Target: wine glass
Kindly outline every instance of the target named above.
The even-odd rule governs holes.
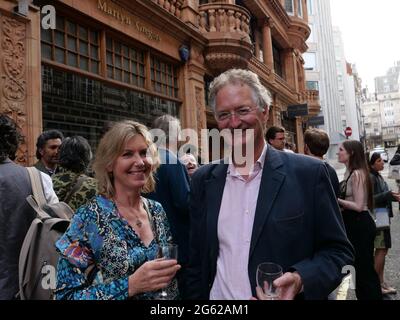
[[[178,246],[174,244],[167,244],[163,245],[159,245],[158,248],[157,258],[159,258],[172,259],[177,260],[178,256]],[[170,300],[170,298],[165,288],[164,287],[158,294],[156,298],[159,300]]]
[[[264,300],[278,300],[280,294],[279,289],[272,283],[277,279],[284,275],[283,274],[282,268],[279,264],[272,263],[266,262],[268,263],[262,263],[258,265],[256,275],[257,287],[261,289],[260,292]]]

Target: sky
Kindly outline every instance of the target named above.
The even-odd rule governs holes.
[[[374,92],[374,78],[378,76],[384,76],[390,67],[394,66],[394,62],[400,60],[400,0],[330,0],[332,13],[332,24],[340,28],[343,37],[346,60],[357,65],[358,72],[363,81],[363,86],[368,86],[370,92]]]

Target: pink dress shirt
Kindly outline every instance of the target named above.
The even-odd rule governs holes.
[[[254,165],[247,180],[238,174],[234,165],[230,164],[228,168],[226,180],[218,221],[218,229],[219,255],[217,261],[217,270],[215,278],[210,294],[210,300],[249,300],[252,296],[252,292],[248,272],[248,265],[250,246],[253,226],[258,196],[267,148],[266,144],[260,157]]]

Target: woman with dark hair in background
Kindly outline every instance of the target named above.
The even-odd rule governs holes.
[[[389,216],[393,218],[392,202],[400,201],[400,194],[390,190],[380,173],[384,168],[384,162],[379,153],[373,153],[369,161],[370,175],[374,193],[374,208],[387,208],[389,212]],[[386,229],[377,231],[375,239],[375,268],[380,280],[382,290],[382,294],[396,294],[396,289],[391,287],[384,282],[384,274],[385,258],[391,245],[391,236],[390,229]]]
[[[86,173],[87,168],[92,158],[91,148],[87,140],[80,136],[67,137],[62,143],[59,152],[60,171],[52,176],[54,190],[60,200],[65,202],[75,211],[82,205],[86,204],[90,200],[97,194],[98,189],[96,179],[87,176]]]
[[[355,250],[355,260],[354,265],[356,273],[356,295],[358,300],[382,300],[382,294],[379,278],[374,267],[374,242],[376,231],[375,223],[370,213],[373,209],[373,202],[372,185],[370,180],[368,167],[364,152],[363,146],[359,141],[345,140],[339,147],[338,158],[339,162],[345,164],[347,169],[344,178],[341,184],[341,196],[338,200],[339,204],[342,208],[342,213],[347,235]]]

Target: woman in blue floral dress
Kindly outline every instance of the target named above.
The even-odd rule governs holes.
[[[158,247],[172,242],[167,219],[164,210],[159,203],[141,197],[141,193],[151,192],[155,185],[153,174],[159,165],[159,160],[156,148],[146,127],[133,121],[124,121],[114,125],[101,140],[97,150],[95,162],[93,167],[99,183],[100,194],[89,203],[79,208],[72,219],[70,227],[55,245],[61,254],[57,271],[57,288],[55,293],[56,299],[96,300],[101,299],[155,299],[159,290],[166,288],[169,296],[175,299],[179,296],[175,276],[180,267],[175,260],[156,259]]]

